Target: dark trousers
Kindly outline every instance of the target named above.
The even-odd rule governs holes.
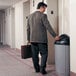
[[[46,67],[46,65],[48,53],[47,43],[31,43],[32,53],[32,57],[35,70],[41,69],[45,69]],[[38,58],[39,55],[39,51],[41,55],[41,65],[39,65],[39,56]]]

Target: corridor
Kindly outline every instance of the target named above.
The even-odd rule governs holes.
[[[21,50],[20,50],[22,45],[27,45],[27,21],[29,14],[31,14],[36,11],[37,11],[37,4],[42,1],[48,5],[47,10],[46,9],[45,14],[47,14],[48,19],[55,32],[60,36],[62,34],[67,34],[70,38],[70,71],[72,72],[70,76],[76,76],[76,44],[76,27],[75,29],[76,23],[76,8],[75,10],[76,4],[76,0],[0,0],[0,76],[43,76],[39,73],[35,73],[34,70],[31,57],[30,59],[21,59]],[[48,55],[47,66],[46,71],[47,69],[48,74],[44,76],[58,76],[56,75],[55,66],[55,54],[54,43],[54,39],[47,31],[48,41]],[[10,45],[8,46],[1,46],[3,45]],[[54,65],[51,65],[52,63]],[[48,65],[49,63],[50,65]]]
[[[32,59],[21,59],[21,55],[20,50],[16,49],[12,49],[8,46],[0,46],[0,76],[43,76],[39,73],[35,73],[34,70],[32,62]],[[48,74],[44,76],[57,76],[55,72],[55,69],[53,65],[48,65],[46,71],[47,69]]]

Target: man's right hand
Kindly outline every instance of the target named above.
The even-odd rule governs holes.
[[[60,38],[61,37],[57,36],[56,35],[55,40],[59,40]]]

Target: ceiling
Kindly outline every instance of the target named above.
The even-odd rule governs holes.
[[[14,4],[19,1],[21,0],[0,0],[0,10],[3,9],[4,9]]]

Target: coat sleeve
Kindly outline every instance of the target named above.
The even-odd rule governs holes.
[[[29,21],[29,17],[27,20],[27,40],[30,41],[30,28]]]
[[[51,26],[51,24],[49,22],[46,14],[43,14],[42,19],[43,24],[49,32],[53,37],[56,37],[56,34]]]

